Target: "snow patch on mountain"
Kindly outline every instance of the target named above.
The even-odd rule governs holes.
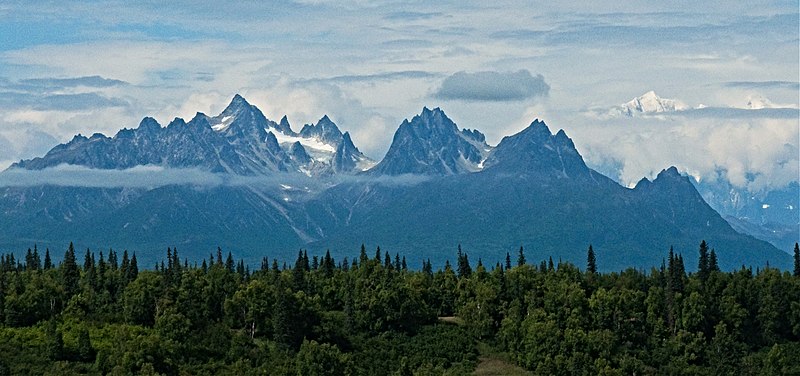
[[[336,150],[336,146],[324,142],[314,137],[306,138],[282,133],[276,129],[267,128],[266,131],[274,131],[273,133],[281,146],[286,149],[296,142],[299,142],[305,149],[315,160],[328,162],[331,159]]]
[[[228,128],[235,118],[234,116],[230,115],[224,117],[220,119],[214,119],[214,122],[210,123],[213,130],[217,132],[223,132]]]

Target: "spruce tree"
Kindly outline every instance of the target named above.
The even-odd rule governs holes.
[[[105,280],[107,267],[102,250],[99,255],[99,259],[97,265],[97,285],[100,289],[104,289],[106,287]]]
[[[167,268],[168,272],[172,272],[173,268],[173,263],[172,252],[170,247],[168,247],[167,250]]]
[[[44,260],[44,264],[43,266],[44,270],[48,270],[53,268],[53,264],[50,256],[49,249],[50,248],[46,248],[46,251]]]
[[[363,264],[368,258],[366,251],[365,244],[362,243],[360,252],[359,261],[359,262]]]
[[[335,260],[331,257],[330,252],[329,250],[326,250],[326,254],[324,258],[323,259],[322,265],[323,273],[327,278],[330,278],[333,274],[333,272],[335,268]]]
[[[796,241],[794,249],[794,270],[793,275],[796,277],[800,277],[800,247]]]
[[[716,253],[714,249],[711,249],[709,256],[709,272],[719,272],[720,270],[718,263],[718,259]]]
[[[74,247],[71,241],[69,247],[65,255],[61,267],[63,283],[67,298],[68,299],[78,292],[79,287],[80,273],[76,260]]]
[[[525,265],[526,261],[525,257],[524,252],[523,246],[520,246],[518,257],[518,263],[517,261],[518,266],[520,266]]]
[[[457,269],[457,273],[459,277],[468,277],[472,274],[472,269],[467,254],[462,252],[459,245]]]
[[[25,269],[28,270],[34,270],[32,250],[28,247],[25,257],[26,262],[25,263]]]
[[[422,270],[425,275],[429,277],[431,277],[433,276],[433,272],[432,265],[429,258],[428,258],[427,263],[424,259],[423,262],[423,266]]]
[[[590,245],[587,254],[587,272],[591,274],[596,274],[597,270],[596,265],[596,257],[591,244]]]
[[[40,270],[41,268],[41,259],[39,255],[37,245],[34,245],[34,248],[32,254],[32,261],[31,265],[33,270]]]
[[[275,258],[272,263],[271,265],[271,269],[272,273],[277,275],[278,274],[280,273],[280,270],[277,258]]]
[[[511,260],[509,252],[506,253],[505,264],[505,269],[507,270],[511,269],[512,265],[511,264]]]
[[[117,258],[117,254],[113,249],[109,249],[108,256],[108,266],[109,266],[111,270],[116,271],[119,267]]]
[[[384,267],[390,270],[393,269],[393,266],[391,257],[389,253],[387,252],[385,252],[384,261]]]
[[[305,290],[305,275],[306,269],[304,265],[304,259],[302,251],[299,250],[298,257],[292,270],[292,274],[293,286],[296,291]]]
[[[138,276],[138,265],[135,251],[130,260],[130,264],[128,268],[128,280],[129,282],[135,280]]]
[[[668,276],[667,281],[669,290],[674,291],[674,284],[675,262],[675,257],[672,245],[668,254],[668,268],[667,266]]]
[[[232,273],[234,272],[235,264],[232,256],[232,252],[231,254],[230,250],[227,256],[225,264],[226,270],[228,270],[228,272]]]
[[[675,260],[676,269],[675,270],[674,280],[674,284],[676,291],[683,292],[684,286],[684,279],[686,276],[684,262],[682,254],[678,254]]]
[[[240,277],[244,278],[246,273],[246,268],[243,260],[240,260],[237,264],[236,269],[236,273],[239,274]]]
[[[92,260],[92,255],[91,250],[87,248],[86,252],[85,252],[83,269],[85,273],[86,272],[88,271],[94,266]]]
[[[699,252],[698,269],[698,277],[703,284],[708,279],[709,271],[708,251],[708,247],[705,241],[706,240],[702,240],[700,244]]]

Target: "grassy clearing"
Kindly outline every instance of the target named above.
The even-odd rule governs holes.
[[[480,342],[478,348],[480,353],[478,365],[472,375],[483,376],[528,376],[533,374],[513,364],[508,358],[506,354],[497,352],[486,343]]]
[[[533,374],[513,364],[505,353],[498,352],[485,342],[477,342],[479,353],[478,364],[473,374],[479,376],[529,376]],[[464,322],[461,318],[453,316],[437,318],[440,322],[463,326]]]

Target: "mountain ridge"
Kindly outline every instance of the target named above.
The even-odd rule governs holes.
[[[163,128],[153,117],[144,117],[138,127],[133,129],[123,128],[112,137],[96,134],[89,138],[77,134],[69,143],[57,145],[44,156],[14,163],[8,168],[42,169],[63,164],[72,164],[103,169],[123,169],[141,165],[154,165],[168,167],[196,167],[212,172],[222,172],[240,175],[262,175],[274,172],[301,172],[308,175],[359,172],[366,166],[371,166],[372,161],[357,149],[348,136],[347,140],[333,121],[326,114],[317,124],[304,126],[300,133],[293,132],[285,115],[279,124],[265,117],[261,111],[237,93],[228,106],[218,115],[212,117],[199,112],[187,123],[184,119],[176,118]],[[293,159],[290,147],[298,141],[303,147],[306,158]],[[337,155],[337,150],[342,142],[350,143],[338,153],[351,153],[346,155]],[[333,160],[355,162],[344,165],[330,165]],[[300,152],[294,146],[294,153]]]
[[[327,115],[295,133],[284,116],[279,123],[269,120],[240,95],[217,117],[198,114],[188,122],[177,118],[164,128],[152,118],[144,118],[135,130],[122,129],[112,138],[101,135],[78,136],[48,152],[45,157],[21,162],[13,168],[41,169],[71,162],[94,168],[116,168],[147,164],[169,167],[198,167],[209,172],[273,177],[276,182],[206,188],[176,185],[146,189],[82,189],[78,187],[5,187],[0,198],[0,225],[10,229],[0,236],[0,245],[32,241],[51,245],[77,234],[92,246],[157,247],[180,244],[191,253],[203,254],[219,245],[252,254],[257,250],[290,257],[297,247],[333,248],[333,253],[365,243],[436,260],[458,243],[479,250],[475,256],[500,260],[508,250],[523,243],[533,247],[532,256],[558,255],[579,263],[588,244],[593,244],[603,269],[657,266],[664,249],[674,246],[690,258],[701,239],[717,246],[721,266],[733,269],[741,264],[789,266],[789,256],[768,244],[738,233],[704,201],[692,184],[673,167],[664,170],[652,181],[644,179],[632,190],[589,168],[563,129],[553,134],[545,123],[538,119],[516,134],[505,137],[493,148],[479,131],[460,129],[440,108],[427,109],[400,124],[385,158],[369,169],[368,159],[358,150],[348,132],[342,133]],[[307,180],[288,179],[294,173]],[[30,201],[37,194],[48,199]]]

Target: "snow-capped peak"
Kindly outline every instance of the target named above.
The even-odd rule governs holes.
[[[631,117],[639,115],[661,113],[679,111],[685,110],[690,108],[685,103],[679,100],[659,97],[654,91],[648,91],[647,93],[635,98],[628,102],[612,109],[612,114],[620,114]]]

